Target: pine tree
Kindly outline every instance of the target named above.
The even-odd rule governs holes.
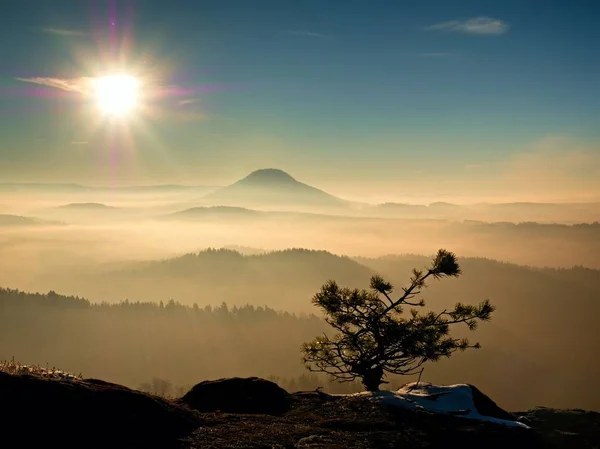
[[[454,253],[440,249],[429,268],[421,270],[414,269],[408,288],[402,288],[403,293],[395,300],[392,296],[395,287],[378,275],[371,277],[370,290],[342,288],[334,281],[328,281],[313,298],[313,303],[324,311],[327,323],[337,331],[331,338],[325,334],[302,346],[303,360],[310,371],[323,372],[342,382],[350,382],[360,378],[367,391],[377,391],[386,373],[402,375],[415,374],[425,362],[438,360],[443,357],[450,357],[455,351],[481,347],[478,343],[471,345],[468,339],[453,338],[449,335],[450,325],[463,323],[471,330],[475,330],[479,321],[488,321],[495,308],[487,299],[476,306],[457,303],[452,310],[445,309],[438,313],[430,312],[422,313],[416,308],[425,306],[424,300],[412,301],[426,285],[428,279],[438,280],[447,277],[457,277],[462,273]],[[407,317],[404,312],[406,307],[411,307]]]

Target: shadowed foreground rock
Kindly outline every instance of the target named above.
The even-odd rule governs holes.
[[[592,412],[569,414],[570,420],[563,424],[561,411],[522,413],[531,420],[533,428],[529,430],[458,417],[410,411],[396,408],[384,407],[379,403],[363,396],[343,397],[312,392],[292,394],[291,409],[281,416],[229,414],[224,413],[202,414],[203,425],[184,441],[182,448],[191,449],[413,449],[444,449],[456,447],[462,449],[596,449],[600,448],[600,433],[596,432],[600,414]],[[490,413],[506,414],[489,404],[480,406]],[[545,424],[551,420],[552,426]]]
[[[516,418],[506,411],[501,408],[488,396],[481,392],[478,388],[473,385],[468,384],[472,392],[473,402],[477,410],[481,415],[507,420],[513,420]]]
[[[524,413],[517,413],[525,418],[531,426],[543,435],[544,440],[553,447],[576,448],[592,448],[596,449],[600,448],[600,413],[578,409],[555,409],[543,407],[537,407]]]
[[[332,449],[403,449],[459,447],[463,449],[478,448],[504,449],[511,448],[545,449],[538,435],[525,429],[507,427],[461,418],[409,411],[401,409],[384,407],[378,402],[365,397],[348,397],[332,396],[322,393],[294,393],[292,408],[282,416],[218,414],[203,414],[203,427],[197,430],[187,439],[182,447],[197,449],[286,449],[291,448]]]
[[[361,396],[341,397],[315,392],[289,394],[273,383],[260,379],[225,379],[198,384],[184,397],[201,409],[221,412],[196,412],[183,405],[183,400],[169,401],[116,385],[97,380],[77,380],[51,379],[26,375],[13,375],[0,372],[0,427],[2,431],[1,448],[24,447],[96,448],[265,449],[404,449],[457,447],[463,449],[560,449],[564,448],[589,449],[600,447],[600,413],[577,410],[536,409],[518,414],[525,416],[533,429],[514,428],[469,419],[387,407],[369,397]],[[505,413],[483,395],[476,400],[478,408],[500,415]],[[246,413],[224,413],[236,410]]]
[[[1,447],[32,447],[39,445],[46,447],[113,448],[124,448],[175,447],[178,439],[187,435],[201,424],[198,414],[178,404],[118,385],[94,379],[78,380],[59,380],[27,375],[13,375],[0,372],[0,425],[4,442],[12,441],[14,445],[0,443]]]
[[[290,401],[290,395],[275,383],[255,377],[249,378],[229,378],[202,382],[196,385],[178,401],[192,409],[202,412],[213,412],[218,411],[226,413],[259,414],[277,415],[282,414],[289,409]]]

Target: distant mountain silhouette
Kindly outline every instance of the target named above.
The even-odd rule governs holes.
[[[53,193],[51,194],[62,193],[85,193],[91,191],[93,188],[71,183],[0,183],[0,192],[27,193],[34,192]]]
[[[100,190],[106,190],[124,193],[176,193],[195,192],[206,193],[215,190],[217,186],[192,186],[172,184],[166,185],[158,185],[136,186],[128,186],[108,188],[110,187],[97,188]]]
[[[445,202],[433,202],[428,205],[387,202],[363,209],[375,215],[383,217],[408,218],[419,218],[469,220],[475,220],[489,222],[514,222],[567,223],[571,224],[596,221],[600,215],[600,203],[537,203],[533,202],[456,204]]]
[[[160,219],[189,221],[210,220],[247,219],[276,220],[297,222],[301,220],[304,221],[329,221],[356,220],[360,218],[338,214],[334,215],[330,215],[325,213],[315,213],[298,211],[280,210],[260,210],[234,206],[201,206],[183,210],[158,217]]]
[[[212,207],[196,207],[173,213],[161,218],[170,219],[198,220],[207,219],[247,218],[254,218],[267,213],[240,207],[224,206],[214,206]]]
[[[429,204],[429,207],[432,208],[450,208],[450,209],[459,207],[461,207],[454,204],[446,202],[438,201],[440,202],[434,202]]]
[[[294,185],[298,182],[290,175],[283,170],[270,168],[268,169],[262,169],[254,171],[244,178],[236,183],[239,185],[255,185],[259,186],[264,185],[278,185],[289,184]]]
[[[112,210],[117,208],[113,206],[109,206],[101,203],[95,203],[89,202],[91,203],[72,203],[60,206],[57,208],[64,209],[89,210]]]
[[[33,193],[56,194],[63,193],[76,194],[116,192],[121,193],[138,193],[142,194],[147,193],[183,193],[187,192],[206,193],[214,190],[219,186],[193,186],[172,184],[162,185],[130,186],[89,186],[71,183],[0,183],[0,192],[21,193]]]
[[[403,203],[387,202],[379,204],[375,207],[385,210],[397,210],[401,211],[410,210],[427,210],[429,206],[418,204],[409,204]]]
[[[204,199],[223,205],[265,205],[269,206],[278,205],[301,206],[345,206],[348,202],[327,193],[321,190],[298,181],[286,172],[278,169],[269,168],[255,171],[231,185],[219,189],[205,196]]]
[[[0,214],[0,227],[17,226],[30,226],[53,225],[59,225],[64,224],[56,221],[43,220],[34,217],[18,216],[19,215]]]

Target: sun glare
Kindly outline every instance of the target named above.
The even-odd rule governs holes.
[[[135,107],[137,103],[140,83],[136,78],[128,75],[112,75],[108,76],[103,76],[95,79],[93,83],[94,94],[97,102],[101,110],[106,114],[113,116],[124,116],[130,113]]]

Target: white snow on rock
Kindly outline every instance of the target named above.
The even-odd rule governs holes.
[[[520,422],[492,417],[480,414],[475,406],[471,387],[466,384],[460,384],[444,386],[440,386],[424,383],[410,383],[405,385],[397,391],[382,391],[374,393],[362,392],[357,395],[371,395],[389,406],[402,408],[410,410],[424,410],[430,412],[483,421],[514,427],[519,427],[529,429],[530,427]]]

